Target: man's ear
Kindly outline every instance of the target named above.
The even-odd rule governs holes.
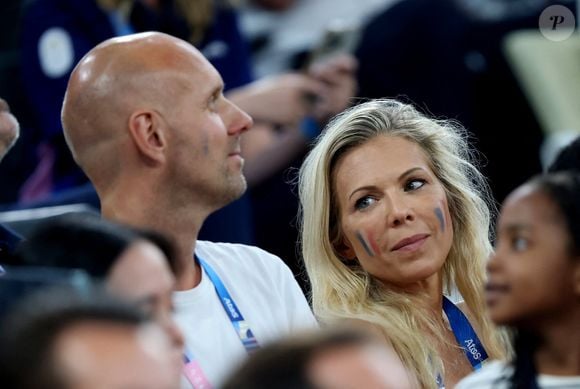
[[[159,162],[165,159],[165,151],[167,144],[165,129],[167,128],[159,115],[150,111],[136,111],[129,117],[129,132],[134,143],[140,154],[149,160]]]
[[[345,260],[354,260],[357,258],[354,250],[350,242],[347,237],[342,236],[333,244],[335,251]]]

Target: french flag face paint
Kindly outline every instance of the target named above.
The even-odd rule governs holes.
[[[376,243],[372,237],[370,233],[369,234],[365,234],[365,233],[358,230],[356,231],[356,236],[359,241],[368,255],[372,257],[376,255],[379,251]]]
[[[445,218],[442,209],[439,207],[438,207],[434,209],[435,214],[440,224],[440,228],[442,232],[445,232],[446,223],[445,222]]]

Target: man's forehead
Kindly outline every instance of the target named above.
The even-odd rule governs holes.
[[[195,89],[200,91],[204,94],[210,95],[218,91],[222,91],[224,86],[223,80],[219,73],[209,61],[207,61],[200,53],[200,57],[188,64],[183,64],[183,66],[176,66],[174,69],[178,75],[192,86]]]

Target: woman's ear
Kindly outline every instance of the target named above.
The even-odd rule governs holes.
[[[166,127],[161,117],[154,112],[148,111],[136,111],[129,117],[129,133],[136,147],[140,154],[152,162],[162,162],[165,158],[165,152],[167,144],[166,133]]]

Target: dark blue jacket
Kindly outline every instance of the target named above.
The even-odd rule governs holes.
[[[53,185],[56,191],[87,181],[74,162],[65,144],[61,125],[60,114],[64,95],[69,77],[74,67],[87,52],[102,41],[116,36],[107,14],[101,10],[93,0],[36,0],[29,5],[24,14],[22,28],[22,74],[27,102],[32,113],[35,130],[34,137],[37,143],[28,149],[33,158],[36,151],[34,147],[43,142],[48,144],[55,150],[57,158],[54,167]],[[42,52],[41,47],[49,48]],[[50,52],[55,53],[52,59]]]

